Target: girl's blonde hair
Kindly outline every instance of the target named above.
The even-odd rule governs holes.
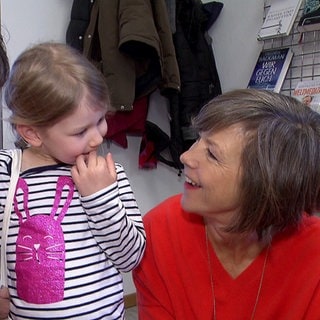
[[[10,122],[14,128],[17,124],[33,125],[40,127],[47,127],[52,125],[65,116],[73,112],[85,94],[94,107],[100,107],[108,111],[110,107],[110,103],[109,92],[104,78],[100,71],[85,57],[81,53],[65,44],[48,42],[36,45],[26,50],[17,58],[12,67],[4,94],[6,104],[11,111]]]

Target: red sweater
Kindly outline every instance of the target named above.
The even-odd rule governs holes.
[[[134,281],[137,289],[139,312],[139,320],[213,320],[213,302],[208,261],[206,248],[205,231],[201,216],[184,212],[180,205],[180,195],[168,199],[145,215],[144,220],[147,237],[147,245],[145,255],[141,263],[133,272]],[[288,230],[273,239],[267,262],[260,295],[254,319],[263,320],[320,320],[320,219],[316,217],[304,217],[300,229]],[[251,318],[257,295],[265,256],[265,250],[235,280],[225,271],[212,249],[211,253],[216,301],[216,319],[221,320],[247,320]]]

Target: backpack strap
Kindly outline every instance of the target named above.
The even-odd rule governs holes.
[[[0,280],[0,285],[3,285],[7,287],[7,266],[6,251],[7,239],[9,227],[12,205],[14,196],[16,189],[16,185],[19,177],[21,165],[22,153],[21,149],[14,149],[12,155],[11,171],[11,175],[9,187],[6,202],[4,211],[3,224],[1,239],[1,244],[0,253],[1,257]]]

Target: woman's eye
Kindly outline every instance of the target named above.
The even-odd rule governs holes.
[[[207,149],[207,153],[210,158],[216,160],[218,160],[214,154],[209,150],[211,149]]]

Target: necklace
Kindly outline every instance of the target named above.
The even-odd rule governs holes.
[[[208,263],[210,276],[210,281],[212,294],[213,304],[213,320],[216,320],[216,303],[214,285],[214,280],[213,276],[212,267],[211,257],[209,249],[209,243],[207,227],[205,227],[206,247]],[[270,245],[268,245],[267,250],[264,261],[261,274],[257,293],[254,306],[252,312],[250,319],[250,320],[254,320],[255,315],[260,296],[261,290],[263,283],[265,272],[267,262],[270,249]]]

